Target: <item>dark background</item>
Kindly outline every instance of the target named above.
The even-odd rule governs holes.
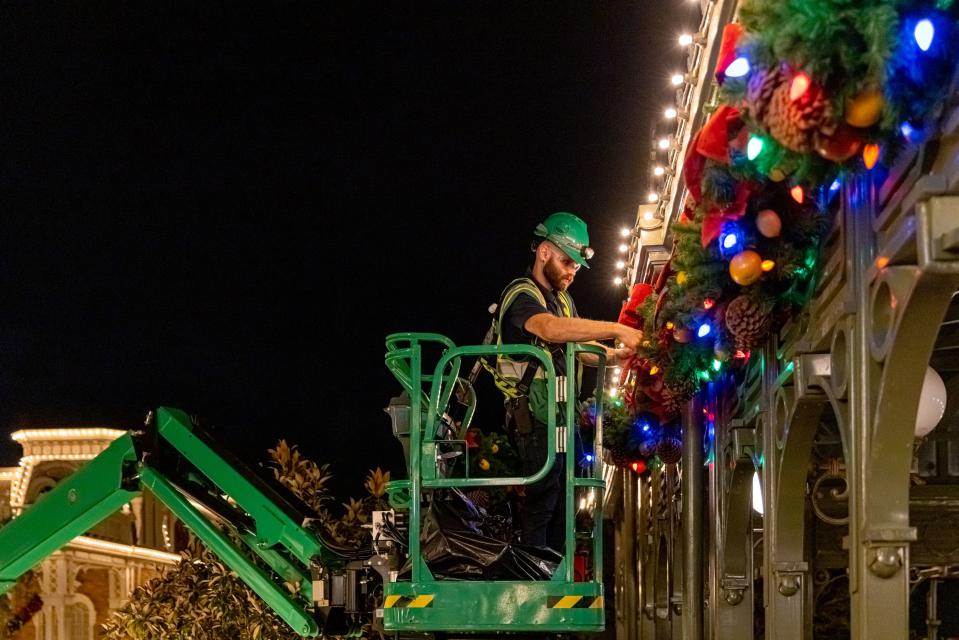
[[[184,408],[253,463],[281,436],[318,461],[333,462],[337,493],[358,495],[367,468],[403,466],[383,408],[399,388],[383,365],[385,334],[407,330],[441,332],[461,343],[479,343],[489,323],[486,308],[509,280],[524,272],[534,224],[555,210],[570,210],[587,220],[597,254],[591,271],[582,270],[571,290],[583,315],[614,320],[626,289],[612,286],[619,228],[631,222],[648,189],[650,134],[670,99],[669,74],[685,62],[675,36],[699,23],[696,3],[649,0],[629,2],[463,2],[266,4],[110,3],[68,7],[58,4],[4,3],[0,14],[0,434],[31,426],[136,426],[149,408],[162,404]],[[4,435],[0,439],[0,464],[15,464],[20,449]],[[486,411],[501,400],[487,396]]]

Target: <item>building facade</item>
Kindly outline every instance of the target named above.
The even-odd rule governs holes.
[[[13,637],[17,640],[91,640],[100,636],[99,626],[106,621],[112,612],[124,605],[133,590],[179,560],[177,552],[182,546],[173,516],[149,494],[144,494],[46,559],[34,570],[32,588],[38,592],[43,605]],[[85,462],[95,457],[124,432],[106,428],[57,428],[21,430],[12,434],[12,439],[22,446],[23,454],[17,467],[0,468],[0,521],[17,516]]]

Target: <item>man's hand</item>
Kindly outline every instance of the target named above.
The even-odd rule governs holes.
[[[628,360],[629,358],[633,356],[635,352],[625,347],[615,349],[611,348],[607,348],[607,364],[610,366],[617,366]]]
[[[625,325],[619,325],[621,328],[617,338],[623,345],[623,350],[627,350],[627,356],[636,353],[644,339],[644,334],[641,330],[634,329]]]

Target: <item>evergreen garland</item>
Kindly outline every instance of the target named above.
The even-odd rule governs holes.
[[[675,418],[680,403],[705,382],[719,377],[724,369],[741,367],[749,357],[747,344],[758,344],[766,335],[806,308],[815,288],[820,248],[830,224],[829,206],[839,180],[870,168],[876,158],[889,165],[902,147],[932,137],[959,58],[959,12],[952,0],[746,0],[739,13],[745,31],[727,30],[735,56],[746,60],[732,78],[724,73],[734,59],[720,60],[721,106],[691,143],[684,172],[690,196],[684,214],[673,227],[672,257],[654,291],[630,302],[647,337],[633,362],[625,386],[628,415],[613,412],[607,424],[603,445],[629,457],[639,448],[634,433],[637,417],[653,410],[665,423]],[[725,311],[735,299],[730,317],[740,334],[734,336],[726,324]],[[662,443],[668,451],[676,443]]]

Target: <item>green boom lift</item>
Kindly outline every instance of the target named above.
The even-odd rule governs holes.
[[[394,430],[408,452],[408,479],[388,483],[391,510],[373,514],[373,548],[344,548],[328,538],[309,516],[309,509],[282,488],[269,483],[219,447],[181,411],[164,407],[149,416],[144,429],[127,433],[0,530],[0,595],[12,587],[20,576],[74,538],[85,533],[146,489],[152,493],[301,636],[353,634],[365,623],[385,635],[521,632],[576,633],[604,630],[602,575],[602,461],[598,454],[588,477],[575,477],[574,433],[549,420],[549,455],[542,470],[529,477],[491,478],[448,477],[450,450],[470,455],[463,436],[475,410],[475,394],[469,381],[458,376],[462,359],[509,353],[537,357],[548,377],[551,406],[561,397],[575,398],[574,379],[564,380],[559,388],[549,353],[531,345],[491,345],[458,347],[441,335],[406,333],[387,337],[386,363],[410,399],[402,418],[393,410]],[[435,579],[421,553],[421,529],[425,512],[435,491],[529,484],[546,475],[559,454],[567,458],[565,555],[550,580],[504,581]],[[591,531],[575,530],[574,496],[593,492]],[[591,569],[585,579],[574,580],[573,554],[586,544]],[[452,429],[447,411],[454,394],[467,400],[459,429]],[[423,346],[442,350],[432,374],[424,374]],[[567,344],[567,371],[579,352],[604,354],[598,347]],[[574,401],[566,404],[566,424],[575,424]],[[295,594],[285,587],[291,583],[299,586]],[[597,380],[604,380],[601,364]]]

